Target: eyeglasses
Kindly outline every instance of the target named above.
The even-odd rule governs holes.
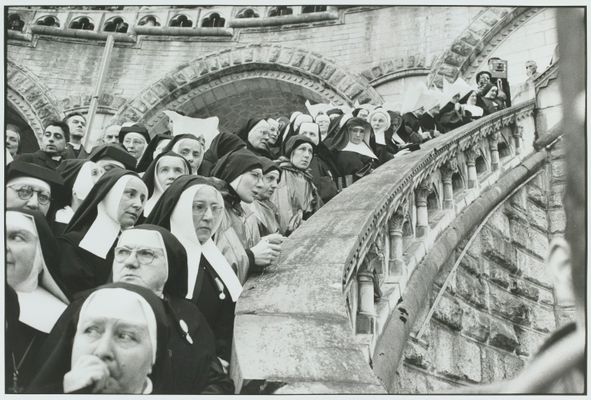
[[[46,205],[50,203],[51,199],[51,194],[43,190],[37,189],[31,186],[26,185],[22,186],[9,185],[8,187],[15,191],[21,200],[27,200],[32,199],[33,193],[37,193],[38,203],[42,205]]]
[[[116,247],[114,251],[114,257],[117,262],[122,262],[135,253],[137,258],[138,262],[143,265],[148,265],[152,263],[154,259],[163,254],[147,248],[131,249],[127,247]]]

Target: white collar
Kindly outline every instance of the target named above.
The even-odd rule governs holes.
[[[67,306],[66,304],[40,286],[39,285],[36,289],[30,292],[16,292],[18,297],[19,305],[20,309],[19,320],[25,324],[45,333],[49,333]]]
[[[366,142],[362,142],[358,144],[353,144],[353,143],[349,141],[349,143],[340,151],[346,151],[353,152],[375,159],[377,159],[377,157],[369,147],[364,143]]]

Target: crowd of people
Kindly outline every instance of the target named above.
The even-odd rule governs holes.
[[[153,136],[138,122],[109,126],[93,149],[85,149],[86,117],[77,113],[48,124],[39,140],[39,150],[32,153],[20,152],[18,127],[8,126],[6,137],[6,197],[7,341],[5,367],[8,393],[233,393],[234,387],[227,373],[231,356],[235,304],[249,275],[277,261],[285,238],[338,193],[389,160],[420,147],[421,143],[510,105],[509,86],[495,81],[489,71],[482,71],[474,88],[460,79],[440,91],[422,87],[405,97],[404,109],[363,104],[353,110],[329,105],[308,105],[308,113],[297,112],[277,118],[251,118],[238,133],[218,132],[218,117],[202,120],[167,111],[169,131]]]

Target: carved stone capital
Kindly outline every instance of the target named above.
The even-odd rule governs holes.
[[[422,206],[426,205],[426,201],[428,196],[433,190],[432,185],[432,180],[430,176],[421,181],[417,187],[415,191],[417,206]]]
[[[448,161],[442,166],[441,170],[442,178],[444,182],[451,182],[452,176],[455,173],[459,170],[458,163],[456,159],[455,158]]]
[[[498,145],[499,137],[500,135],[498,131],[496,131],[490,134],[488,138],[489,144],[489,149],[492,151],[498,151]]]
[[[395,234],[401,234],[404,221],[404,214],[397,212],[393,214],[389,221],[389,230],[391,237]]]
[[[465,153],[467,159],[467,163],[470,164],[475,164],[476,159],[480,154],[481,153],[479,145],[474,145],[466,150]]]

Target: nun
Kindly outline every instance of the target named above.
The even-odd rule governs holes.
[[[57,211],[55,216],[54,233],[59,236],[65,229],[75,212],[88,195],[94,185],[102,175],[105,172],[94,162],[82,159],[71,159],[63,161],[57,169],[64,180],[64,190],[65,194],[70,196],[69,200],[65,207]]]
[[[252,210],[256,216],[260,235],[263,236],[279,232],[279,213],[277,207],[271,200],[277,188],[281,178],[281,170],[275,162],[265,158],[261,158],[263,162],[262,168],[263,172],[263,187],[259,190],[255,196],[255,200],[252,204]]]
[[[40,370],[28,389],[28,393],[115,394],[151,394],[166,393],[174,372],[171,369],[168,350],[170,328],[164,304],[151,290],[127,283],[115,283],[102,286],[86,293],[66,309],[47,341],[52,344]]]
[[[221,364],[216,355],[216,345],[214,336],[205,318],[197,306],[186,299],[188,278],[187,254],[183,246],[172,233],[162,227],[145,224],[127,230],[122,233],[117,244],[113,265],[113,281],[130,283],[150,289],[158,296],[163,299],[171,328],[168,348],[171,355],[171,364],[174,374],[168,393],[183,394],[233,394],[233,383],[224,372]]]
[[[375,141],[374,147],[372,149],[378,158],[380,165],[388,161],[394,157],[394,152],[391,151],[387,138],[386,131],[390,128],[391,124],[390,116],[386,110],[380,107],[376,107],[369,115],[368,120],[373,130]]]
[[[484,110],[484,115],[489,115],[498,111],[505,108],[505,104],[503,100],[498,97],[498,86],[491,84],[487,84],[483,87],[482,92],[484,93],[481,97],[482,107]]]
[[[114,168],[126,169],[131,171],[135,170],[136,160],[131,154],[129,154],[121,144],[117,143],[118,144],[107,144],[95,147],[88,158],[88,160],[95,162],[101,168],[106,172]]]
[[[212,140],[210,147],[205,152],[202,163],[199,170],[198,175],[205,176],[211,176],[211,171],[219,159],[231,152],[241,149],[246,148],[246,143],[241,139],[237,135],[225,132],[222,132]]]
[[[338,191],[334,178],[339,175],[338,170],[332,159],[329,151],[324,144],[320,140],[320,128],[318,124],[314,123],[303,122],[298,129],[298,135],[303,135],[309,137],[312,141],[314,145],[314,155],[310,163],[309,167],[314,183],[323,202],[326,203],[336,195]]]
[[[172,136],[168,133],[158,134],[153,137],[148,144],[145,151],[140,160],[137,167],[137,172],[145,172],[148,167],[152,162],[162,151],[168,144],[172,140]]]
[[[198,137],[192,134],[181,134],[174,137],[163,149],[163,154],[171,151],[180,155],[189,163],[193,175],[197,175],[203,159],[205,151],[205,139],[202,137]]]
[[[216,339],[216,355],[227,363],[230,359],[235,304],[242,290],[242,286],[235,272],[212,239],[222,221],[224,210],[224,201],[220,192],[211,185],[209,178],[194,176],[181,176],[166,190],[146,220],[147,224],[157,225],[171,232],[185,248],[189,262],[185,297],[199,308],[213,331]]]
[[[269,158],[274,158],[270,151],[270,148],[272,144],[270,140],[271,135],[270,133],[271,125],[264,119],[249,119],[243,128],[238,133],[238,137],[242,139],[247,145],[247,149],[257,155]]]
[[[337,178],[337,186],[341,189],[351,185],[355,181],[372,172],[378,163],[378,158],[371,148],[373,147],[372,130],[370,124],[362,118],[353,117],[347,120],[339,130],[334,130],[332,134],[328,136],[324,143],[333,155],[337,167],[342,175]]]
[[[314,122],[319,125],[320,133],[320,141],[322,141],[326,138],[331,120],[327,114],[323,113],[320,113],[315,117]]]
[[[291,137],[298,134],[300,126],[304,123],[314,123],[313,119],[311,115],[302,113],[298,111],[296,115],[294,112],[295,116],[291,122],[282,138],[281,145],[281,154],[285,155],[285,148],[287,141]]]
[[[44,216],[40,212],[21,209],[9,209],[6,213],[6,282],[16,292],[19,312],[18,321],[9,327],[12,331],[6,334],[10,339],[6,344],[6,369],[7,375],[6,388],[8,393],[21,393],[28,385],[38,370],[36,358],[43,341],[67,306],[68,302],[58,275],[59,255],[55,238]],[[7,308],[7,320],[15,316],[9,315],[11,310]]]
[[[464,110],[470,113],[470,120],[472,121],[476,120],[480,118],[484,115],[484,111],[482,107],[478,105],[479,101],[478,90],[472,90],[459,100],[460,104],[463,104]]]
[[[163,193],[179,176],[186,175],[191,175],[191,168],[188,161],[180,155],[172,151],[159,154],[148,167],[142,179],[148,190],[148,199],[144,207],[143,217],[147,217]]]
[[[236,270],[241,283],[245,283],[250,270],[268,265],[275,261],[279,254],[283,236],[276,234],[261,238],[256,217],[250,207],[245,206],[254,201],[256,195],[262,188],[262,159],[245,149],[228,154],[219,160],[212,172],[212,176],[225,182],[223,187],[225,206],[224,217],[216,238],[216,243]]]
[[[132,227],[136,222],[142,213],[144,204],[147,198],[148,190],[146,186],[136,173],[119,169],[114,169],[104,174],[96,183],[78,209],[74,214],[63,235],[58,238],[62,254],[62,259],[60,270],[69,297],[78,292],[94,288],[106,283],[111,273],[113,247],[121,231]]]
[[[466,112],[465,108],[460,102],[461,98],[471,91],[471,87],[462,79],[458,78],[449,88],[445,82],[444,89],[440,104],[442,106],[439,113],[438,125],[442,133],[445,133],[469,123],[471,119],[469,112]]]
[[[134,168],[138,164],[143,155],[150,140],[149,134],[146,128],[140,124],[135,124],[130,126],[122,127],[119,133],[119,142],[124,146],[128,153],[132,155],[136,161]]]

